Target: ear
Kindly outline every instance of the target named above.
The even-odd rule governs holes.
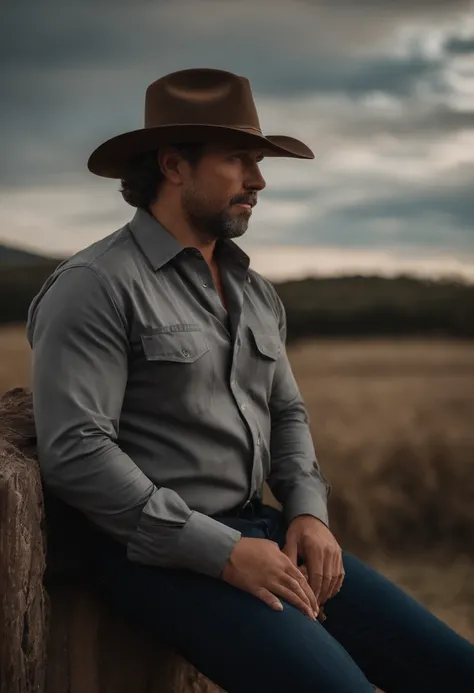
[[[170,147],[162,147],[157,154],[158,165],[164,176],[168,181],[174,185],[181,185],[183,182],[184,167],[186,162],[176,148]]]

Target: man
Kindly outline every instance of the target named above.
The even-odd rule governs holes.
[[[99,568],[102,587],[114,604],[170,644],[228,692],[263,692],[364,693],[376,685],[388,691],[471,691],[474,678],[474,648],[401,591],[339,547],[328,526],[327,503],[328,487],[317,463],[304,406],[285,351],[285,311],[272,285],[249,268],[249,259],[231,239],[242,236],[265,183],[258,164],[266,155],[313,159],[311,149],[291,137],[262,135],[248,80],[220,70],[200,69],[176,72],[154,82],[146,91],[145,128],[116,137],[97,148],[88,161],[94,174],[121,179],[123,198],[138,210],[131,223],[62,264],[32,302],[27,332],[33,349],[33,390],[40,462],[45,484],[66,502],[80,509],[102,532]],[[282,513],[261,503],[262,486],[265,480],[282,506]]]

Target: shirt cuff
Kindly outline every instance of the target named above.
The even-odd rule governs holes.
[[[182,567],[203,573],[216,578],[220,578],[223,570],[236,544],[241,537],[241,532],[230,527],[204,514],[193,511],[188,521],[182,530],[179,542],[179,549],[182,560]]]
[[[138,526],[128,542],[127,549],[127,557],[132,561],[166,568],[187,569],[220,579],[223,569],[241,535],[239,531],[229,527],[206,515],[192,510],[186,517],[183,510],[181,519],[176,515],[175,521],[164,521],[153,513],[147,513],[147,505]]]
[[[299,486],[293,489],[283,505],[283,511],[285,519],[288,524],[297,516],[306,514],[314,516],[321,521],[329,528],[329,522],[327,504],[325,499],[321,494],[318,489],[311,488],[311,486]]]

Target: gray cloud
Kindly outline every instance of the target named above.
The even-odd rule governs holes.
[[[0,44],[0,92],[3,96],[0,117],[0,194],[8,195],[8,188],[25,189],[41,184],[62,188],[91,185],[91,177],[86,170],[86,159],[95,146],[112,135],[142,126],[144,92],[147,84],[166,72],[193,66],[207,66],[231,70],[249,76],[259,107],[270,116],[269,122],[287,127],[287,134],[309,136],[310,144],[330,154],[357,146],[382,160],[385,154],[379,142],[387,137],[399,145],[401,159],[408,152],[420,162],[432,143],[473,129],[474,102],[460,105],[454,100],[452,84],[447,77],[448,61],[474,52],[474,39],[447,22],[470,9],[470,0],[354,0],[337,3],[333,0],[275,0],[269,13],[268,3],[248,0],[185,3],[177,1],[77,0],[24,0],[20,3],[11,1],[1,6],[3,34]],[[316,210],[343,185],[366,188],[368,195],[355,205],[343,200],[314,225],[301,222],[291,233],[291,241],[333,243],[344,245],[380,245],[394,241],[425,244],[450,243],[465,249],[473,241],[470,230],[474,209],[471,200],[474,178],[471,170],[464,170],[465,180],[459,179],[455,160],[444,181],[430,178],[427,159],[427,180],[419,186],[399,186],[388,177],[380,184],[376,168],[366,173],[335,177],[323,161],[317,161],[312,189],[267,188],[266,200],[297,203]],[[445,32],[439,50],[429,50],[417,40],[402,50],[397,41],[399,28],[415,26]],[[96,211],[72,211],[64,217],[64,224],[100,226],[113,216],[112,208]],[[370,103],[371,97],[388,98],[387,109]],[[446,180],[455,179],[460,185],[450,186]]]
[[[445,219],[447,227],[455,229],[455,233],[467,232],[466,238],[473,239],[472,217],[474,210],[474,203],[472,193],[474,181],[474,168],[469,185],[459,186],[422,192],[418,191],[416,195],[399,197],[395,196],[366,203],[362,205],[353,205],[341,208],[339,213],[354,221],[375,218],[379,220],[396,218],[407,224],[412,220],[424,217],[430,218],[439,217]],[[442,229],[442,233],[446,234],[446,229]]]
[[[373,198],[369,196],[356,203],[340,203],[338,207],[319,217],[316,213],[313,221],[301,222],[293,232],[294,241],[303,245],[310,243],[326,245],[342,245],[346,247],[363,247],[380,248],[392,243],[398,246],[436,248],[444,250],[474,252],[474,229],[472,223],[474,212],[474,201],[472,193],[474,186],[474,165],[464,169],[464,181],[453,184],[438,182],[430,187],[419,185],[394,185],[391,191],[375,190]],[[317,211],[318,197],[313,200],[313,208]]]
[[[445,47],[448,53],[456,55],[468,55],[474,53],[474,38],[468,38],[452,37],[446,42]]]

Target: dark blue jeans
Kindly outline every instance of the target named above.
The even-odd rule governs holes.
[[[352,555],[344,553],[345,580],[341,592],[324,606],[327,619],[324,623],[314,622],[286,602],[282,612],[276,612],[255,597],[222,581],[188,571],[150,567],[128,561],[123,547],[104,538],[98,554],[99,575],[104,595],[118,609],[179,652],[199,670],[229,693],[373,693],[372,683],[388,693],[469,693],[474,691],[474,647],[398,588]],[[220,520],[241,530],[243,536],[269,538],[283,546],[286,529],[280,511],[263,505],[252,517],[224,518]]]

